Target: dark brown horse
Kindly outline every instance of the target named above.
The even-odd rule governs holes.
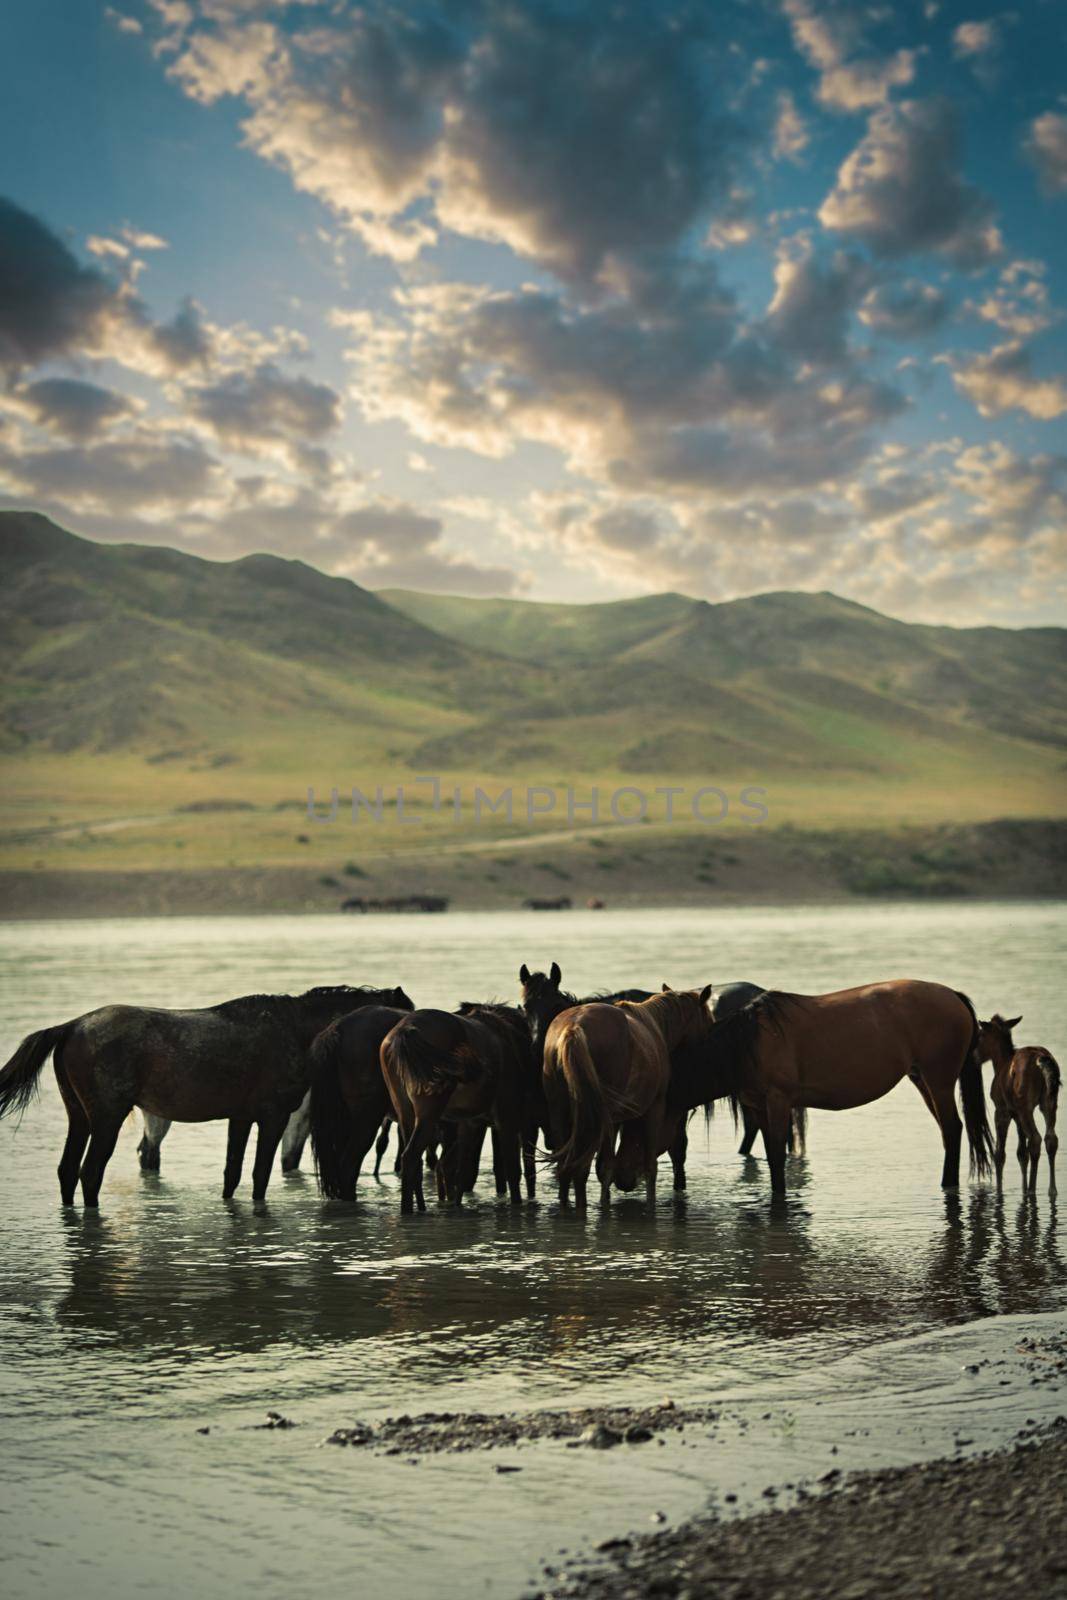
[[[962,1125],[954,1097],[959,1083],[973,1174],[987,1175],[992,1147],[977,1052],[980,1028],[968,997],[939,984],[913,980],[895,980],[823,995],[807,996],[769,991],[714,1028],[710,1037],[711,1058],[720,1086],[757,1115],[767,1151],[774,1195],[785,1193],[785,1157],[790,1115],[799,1106],[841,1111],[878,1100],[905,1077],[914,1082],[940,1128],[944,1145],[943,1188],[958,1187]]]
[[[1058,1147],[1056,1119],[1061,1078],[1059,1065],[1048,1049],[1037,1046],[1013,1047],[1012,1031],[1023,1018],[1004,1019],[998,1014],[980,1024],[979,1060],[993,1062],[994,1076],[991,1090],[996,1134],[994,1161],[998,1186],[1002,1183],[1008,1129],[1014,1121],[1018,1137],[1017,1153],[1022,1172],[1023,1191],[1035,1192],[1042,1140],[1035,1121],[1035,1112],[1040,1109],[1045,1125],[1044,1141],[1049,1163],[1049,1194],[1056,1195],[1055,1160]]]
[[[711,1024],[705,1003],[712,990],[672,991],[665,984],[663,993],[641,1002],[587,1003],[565,1010],[553,1019],[545,1033],[542,1074],[548,1111],[551,1152],[563,1205],[573,1183],[576,1207],[584,1211],[589,1170],[595,1159],[603,1203],[609,1202],[612,1182],[631,1190],[644,1172],[648,1203],[654,1202],[657,1158],[662,1148],[671,1052],[704,1036]],[[624,1139],[616,1162],[616,1136],[622,1131]]]
[[[68,1116],[68,1134],[58,1171],[63,1204],[72,1204],[80,1174],[84,1205],[96,1207],[103,1175],[125,1118],[134,1107],[173,1121],[229,1120],[223,1196],[229,1200],[239,1183],[245,1149],[253,1122],[259,1127],[253,1175],[253,1199],[264,1199],[275,1152],[289,1116],[301,1102],[309,1084],[308,1045],[328,1022],[370,999],[390,999],[403,992],[340,987],[316,987],[299,996],[255,994],[201,1010],[182,1011],[111,1005],[27,1036],[0,1074],[0,1115],[25,1107],[36,1091],[39,1074],[50,1054]]]
[[[480,1005],[464,1015],[435,1010],[418,1010],[401,1019],[382,1042],[380,1054],[382,1072],[401,1131],[403,1145],[401,1211],[426,1210],[422,1187],[423,1152],[441,1137],[443,1123],[489,1123],[497,1134],[512,1205],[522,1204],[520,1150],[529,1065],[527,1029],[505,1015],[510,1008]],[[458,1207],[463,1191],[460,1163],[461,1141],[448,1139],[445,1145],[443,1174],[447,1197]]]
[[[392,1106],[380,1066],[380,1049],[383,1039],[414,1006],[406,995],[402,995],[403,1004],[369,1006],[353,1011],[331,1023],[314,1040],[310,1050],[311,1082],[309,1114],[311,1141],[320,1193],[329,1198],[353,1201],[361,1165]]]

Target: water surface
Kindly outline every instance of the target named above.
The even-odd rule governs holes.
[[[518,1594],[562,1528],[571,1538],[635,1511],[654,1480],[657,1503],[689,1510],[732,1468],[728,1450],[706,1460],[667,1448],[607,1469],[584,1452],[532,1452],[522,1477],[494,1477],[489,1458],[394,1462],[318,1446],[337,1424],[419,1410],[487,1409],[798,1393],[832,1372],[839,1401],[871,1387],[870,1351],[981,1317],[1041,1314],[1065,1305],[1063,1237],[1047,1197],[1021,1205],[1014,1161],[1002,1202],[988,1188],[941,1196],[939,1136],[916,1091],[906,1083],[873,1108],[810,1117],[809,1158],[791,1162],[786,1214],[771,1215],[763,1162],[742,1162],[728,1116],[691,1128],[690,1188],[684,1204],[672,1200],[666,1161],[655,1215],[629,1197],[583,1221],[558,1212],[550,1196],[514,1215],[485,1185],[469,1213],[400,1218],[395,1180],[362,1180],[356,1209],[321,1203],[310,1175],[274,1179],[266,1213],[254,1214],[246,1185],[231,1206],[219,1200],[225,1133],[221,1125],[175,1127],[164,1146],[161,1176],[140,1174],[132,1118],[107,1172],[98,1216],[60,1209],[54,1172],[66,1122],[50,1072],[20,1127],[0,1126],[4,1223],[0,1246],[0,1379],[6,1488],[2,1532],[10,1593],[107,1595],[299,1591],[311,1570],[319,1593],[384,1592],[388,1570],[392,1594]],[[25,923],[0,928],[0,1060],[30,1031],[113,1000],[193,1007],[248,992],[298,990],[318,982],[402,984],[421,1005],[516,995],[518,966],[559,963],[574,989],[749,979],[811,993],[890,976],[925,976],[968,991],[981,1012],[1024,1013],[1019,1035],[1066,1056],[1058,1011],[1067,941],[1064,909],[1047,904],[340,918],[333,917]],[[290,1434],[252,1432],[270,1407],[300,1422]]]

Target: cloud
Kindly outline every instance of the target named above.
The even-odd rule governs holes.
[[[953,32],[953,53],[957,58],[966,59],[989,54],[999,48],[999,32],[995,22],[989,19],[982,21],[970,21],[959,24]]]
[[[328,385],[285,373],[269,361],[246,370],[232,371],[211,384],[188,386],[184,392],[184,408],[188,418],[207,429],[224,447],[250,454],[270,453],[274,446],[282,445],[284,457],[299,466],[310,465],[307,456],[300,453],[308,442],[319,442],[337,429],[341,419],[341,397]]]
[[[808,239],[793,238],[780,243],[774,276],[775,293],[767,314],[767,325],[778,345],[792,353],[815,362],[830,363],[843,361],[848,354],[848,338],[851,315],[872,274],[860,257],[840,250],[826,260],[818,260]]]
[[[97,342],[108,319],[120,305],[119,292],[98,270],[80,265],[70,250],[39,220],[10,201],[0,197],[0,366],[12,371],[48,358],[76,352]]]
[[[216,502],[226,485],[220,465],[194,439],[158,434],[145,427],[119,439],[60,447],[0,453],[0,482],[6,491],[61,505],[69,512],[92,512],[112,516],[134,513],[156,517]]]
[[[910,277],[901,280],[891,279],[870,289],[857,309],[860,320],[875,332],[894,338],[909,339],[925,336],[941,326],[947,316],[949,307],[947,297],[934,286],[915,278]]]
[[[89,440],[105,432],[116,423],[133,415],[137,407],[130,398],[115,391],[86,381],[52,376],[21,386],[9,394],[8,401],[38,426],[75,441]]]
[[[435,224],[467,236],[499,242],[571,279],[594,280],[611,260],[676,242],[727,187],[737,136],[715,83],[715,49],[703,7],[685,0],[664,10],[625,0],[607,12],[594,0],[526,7],[471,3],[406,8],[375,5],[345,14],[343,23],[317,18],[285,30],[259,18],[240,19],[230,7],[181,34],[169,72],[190,95],[206,103],[233,94],[248,104],[245,138],[252,149],[290,174],[296,186],[324,200],[377,250],[408,260],[436,236]]]
[[[885,56],[868,53],[862,30],[863,20],[860,8],[846,0],[832,0],[817,7],[808,0],[783,0],[783,12],[789,18],[795,47],[820,74],[817,95],[822,104],[834,110],[856,112],[885,104],[893,88],[906,87],[914,78],[917,51],[903,48]]]
[[[997,327],[1016,338],[1029,338],[1050,326],[1060,317],[1052,307],[1044,278],[1046,270],[1043,262],[1019,260],[1010,263],[1001,273],[998,283],[980,299],[965,302],[963,309],[968,314]]]
[[[990,201],[959,174],[959,124],[954,110],[945,100],[912,101],[873,114],[866,134],[839,169],[836,185],[821,207],[819,217],[824,227],[866,244],[876,255],[889,258],[927,252],[937,253],[965,270],[985,266],[1001,253],[1002,245]]]
[[[967,64],[979,82],[988,87],[992,86],[998,77],[1002,47],[1002,38],[999,24],[991,18],[979,21],[965,21],[956,27],[952,36],[954,58]]]
[[[777,158],[797,162],[810,142],[810,132],[796,105],[795,99],[789,90],[781,90],[776,99],[776,117],[774,131],[774,153]]]
[[[1017,340],[999,345],[990,352],[953,367],[954,384],[973,402],[982,416],[993,417],[1010,410],[1020,410],[1041,421],[1054,420],[1067,412],[1067,384],[1062,377],[1040,378],[1031,373],[1031,348]]]
[[[1067,191],[1067,116],[1049,111],[1031,121],[1025,148],[1037,171],[1041,186],[1048,195],[1057,196]]]

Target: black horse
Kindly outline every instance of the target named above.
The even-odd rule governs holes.
[[[252,1187],[255,1202],[264,1199],[277,1146],[289,1117],[303,1099],[309,1085],[309,1045],[332,1019],[372,1000],[395,1002],[404,992],[337,986],[313,988],[301,995],[251,995],[199,1010],[172,1010],[111,1005],[27,1036],[0,1074],[0,1115],[25,1107],[36,1092],[38,1076],[50,1054],[70,1125],[58,1172],[63,1203],[72,1204],[80,1174],[84,1205],[96,1207],[103,1175],[124,1120],[134,1107],[173,1121],[229,1120],[229,1135],[222,1196],[228,1200],[238,1187],[246,1146],[253,1122],[259,1127]]]

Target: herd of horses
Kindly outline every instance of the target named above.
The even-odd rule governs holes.
[[[807,1110],[844,1110],[877,1101],[905,1077],[914,1083],[940,1129],[944,1152],[942,1186],[958,1187],[964,1129],[973,1175],[1002,1177],[1008,1132],[1015,1123],[1024,1188],[1035,1189],[1041,1143],[1034,1112],[1043,1114],[1051,1190],[1055,1193],[1056,1111],[1061,1072],[1051,1052],[1035,1045],[1015,1050],[1011,1032],[1021,1018],[980,1021],[968,997],[939,983],[898,979],[822,995],[792,994],[745,982],[687,990],[626,990],[580,998],[564,990],[557,963],[546,973],[520,968],[520,1004],[463,1002],[454,1012],[416,1007],[402,988],[315,987],[300,995],[254,995],[193,1011],[114,1005],[28,1035],[0,1073],[0,1117],[27,1106],[50,1055],[69,1121],[58,1172],[62,1201],[72,1205],[80,1181],[84,1206],[97,1207],[103,1175],[124,1121],[136,1106],[145,1116],[141,1165],[158,1168],[160,1143],[171,1121],[228,1121],[223,1197],[229,1199],[238,1187],[252,1125],[257,1127],[252,1199],[263,1201],[280,1142],[284,1167],[295,1168],[310,1133],[320,1190],[326,1197],[352,1201],[363,1162],[375,1144],[377,1177],[393,1121],[399,1129],[402,1212],[425,1210],[424,1171],[433,1172],[439,1199],[458,1207],[476,1181],[486,1134],[490,1132],[496,1190],[517,1206],[535,1194],[539,1158],[552,1164],[561,1203],[584,1211],[590,1174],[599,1182],[602,1201],[644,1183],[647,1201],[654,1201],[658,1158],[669,1154],[675,1190],[684,1190],[688,1117],[723,1100],[744,1123],[743,1154],[762,1136],[775,1199],[785,1194],[787,1152],[803,1148]],[[991,1060],[996,1143],[989,1128],[981,1066]]]

